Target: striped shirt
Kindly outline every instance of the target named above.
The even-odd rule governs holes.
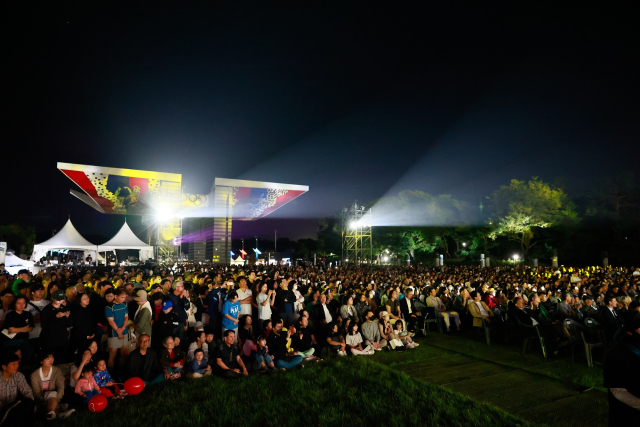
[[[4,375],[0,374],[0,410],[5,409],[6,406],[14,402],[18,396],[18,391],[25,397],[32,399],[34,398],[32,390],[29,386],[23,374],[19,372],[17,372],[10,377],[8,381],[5,379]]]

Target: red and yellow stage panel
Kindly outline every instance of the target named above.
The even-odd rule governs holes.
[[[143,215],[152,213],[157,206],[166,206],[179,204],[182,200],[182,178],[180,174],[176,174],[159,172],[64,163],[58,163],[58,169],[62,172],[81,188],[85,194],[72,190],[72,194],[102,213]]]

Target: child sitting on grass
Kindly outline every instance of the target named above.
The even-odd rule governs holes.
[[[105,360],[101,359],[96,364],[96,369],[94,375],[94,379],[100,388],[102,394],[106,396],[115,399],[119,398],[124,399],[125,392],[120,390],[118,386],[114,381],[107,370]]]
[[[268,353],[268,348],[266,344],[266,338],[264,335],[260,335],[257,339],[256,342],[251,351],[251,357],[253,360],[253,368],[256,372],[259,370],[265,372],[270,369],[275,371],[275,366],[273,361],[271,357]]]
[[[94,374],[92,366],[85,366],[82,371],[81,378],[77,381],[75,389],[75,393],[80,395],[83,399],[83,402],[86,406],[93,395],[101,394],[100,388],[96,382],[94,378]]]
[[[191,370],[187,375],[188,378],[201,378],[205,376],[211,375],[211,366],[208,365],[207,361],[204,360],[204,351],[201,349],[196,349],[194,353],[194,359],[190,362],[190,366]]]
[[[403,345],[407,348],[414,348],[420,345],[411,339],[411,335],[403,328],[403,322],[396,322],[394,325],[394,331],[396,335],[401,341]]]

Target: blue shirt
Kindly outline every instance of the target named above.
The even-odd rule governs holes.
[[[113,318],[115,323],[118,328],[121,328],[124,324],[125,315],[129,314],[126,302],[121,304],[115,304],[111,307],[107,306],[105,309],[105,315],[107,318]],[[117,337],[118,335],[116,331],[110,328],[109,337]]]
[[[238,318],[240,310],[240,306],[239,302],[232,303],[228,300],[223,304],[222,314],[223,318],[222,319],[222,326],[226,329],[234,329],[238,328],[238,324],[234,324],[234,322],[228,319],[225,315],[229,315],[234,318]]]

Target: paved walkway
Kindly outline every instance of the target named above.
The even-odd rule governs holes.
[[[437,349],[443,356],[430,360],[398,365],[395,368],[414,378],[427,382],[440,385],[448,389],[467,395],[477,401],[490,404],[535,423],[546,423],[550,426],[574,427],[601,427],[607,425],[608,413],[607,393],[509,366],[474,358],[449,350]]]

